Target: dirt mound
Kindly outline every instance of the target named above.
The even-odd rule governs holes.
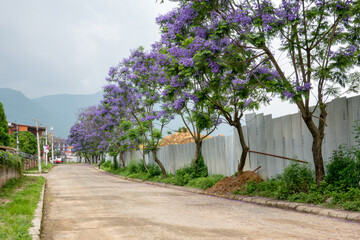
[[[189,143],[194,142],[194,140],[189,132],[185,131],[187,132],[177,132],[169,136],[165,136],[160,142],[159,147],[163,147],[169,145],[181,144],[185,144]],[[213,137],[209,136],[205,138],[208,139]],[[202,135],[201,135],[202,137],[204,136]]]
[[[252,171],[245,171],[239,176],[234,177],[234,176],[227,177],[215,184],[213,187],[206,190],[209,193],[214,193],[223,195],[226,194],[231,194],[236,190],[242,190],[247,182],[252,181],[257,183],[262,181],[262,180],[257,174]]]

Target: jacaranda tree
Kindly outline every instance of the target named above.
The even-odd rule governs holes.
[[[95,158],[99,158],[101,154],[105,152],[107,148],[107,138],[108,140],[107,132],[100,128],[104,125],[102,121],[103,121],[98,112],[98,106],[92,106],[87,108],[80,111],[77,118],[77,122],[71,127],[70,134],[68,138],[68,143],[74,146],[74,150],[81,156],[89,161],[93,161]]]
[[[206,106],[213,111],[219,112],[228,124],[236,128],[243,151],[238,166],[238,174],[242,174],[245,163],[247,154],[249,150],[244,135],[241,124],[241,120],[245,111],[257,108],[260,104],[268,101],[263,85],[258,82],[259,77],[263,78],[263,81],[269,81],[278,75],[269,69],[265,62],[260,64],[256,71],[248,71],[254,64],[254,51],[247,52],[241,51],[233,44],[230,38],[217,36],[213,34],[214,30],[212,24],[207,24],[199,25],[196,20],[197,10],[192,8],[191,4],[187,5],[183,5],[164,16],[160,16],[157,20],[162,29],[162,37],[161,42],[164,46],[163,51],[168,55],[171,60],[171,64],[167,65],[167,73],[173,76],[171,84],[177,88],[166,93],[169,95],[175,92],[185,91],[193,99],[195,99],[195,115],[201,113],[199,110]],[[262,70],[263,75],[259,76]]]
[[[161,62],[165,60],[161,55],[157,54],[156,50],[145,52],[142,47],[131,52],[131,56],[123,61],[116,67],[112,67],[109,72],[108,85],[104,87],[105,94],[104,97],[104,102],[116,110],[119,109],[128,115],[130,119],[134,119],[138,126],[142,129],[146,147],[152,154],[154,160],[161,169],[163,177],[166,177],[166,171],[163,165],[157,156],[157,151],[164,127],[172,118],[166,110],[162,108],[161,101],[162,95],[161,95],[164,82],[168,80],[161,70]],[[143,128],[145,122],[148,128]]]
[[[325,133],[327,115],[326,104],[330,99],[350,91],[358,90],[359,75],[353,68],[359,64],[360,6],[359,1],[345,0],[316,0],[312,1],[304,0],[283,0],[279,3],[269,0],[180,0],[181,9],[185,9],[181,18],[177,18],[174,26],[170,25],[167,29],[174,39],[181,36],[182,27],[193,26],[209,26],[211,38],[229,39],[237,49],[235,52],[252,53],[251,59],[253,63],[247,71],[252,72],[259,71],[258,83],[264,86],[267,91],[296,104],[306,125],[312,136],[312,149],[317,185],[324,179],[324,167],[322,153],[322,145]],[[262,73],[268,74],[270,70],[275,72],[272,81],[263,81]],[[264,64],[269,68],[261,69]],[[314,104],[313,109],[309,104]],[[237,53],[231,56],[236,57]]]

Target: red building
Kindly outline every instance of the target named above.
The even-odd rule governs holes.
[[[9,133],[10,134],[14,133],[12,132],[23,131],[27,131],[33,133],[36,137],[36,126],[32,126],[20,124],[14,123],[8,123]],[[46,130],[46,127],[38,127],[39,129],[39,137],[41,137]]]

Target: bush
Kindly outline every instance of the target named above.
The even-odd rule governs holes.
[[[200,154],[196,167],[192,162],[190,166],[184,166],[184,167],[177,170],[175,174],[175,179],[173,179],[175,185],[178,185],[183,186],[187,184],[192,180],[198,178],[206,178],[208,175],[208,170],[206,165],[205,164],[203,156]]]
[[[236,193],[247,195],[258,195],[267,197],[271,197],[284,200],[295,194],[302,193],[308,193],[311,187],[315,182],[313,173],[308,166],[304,165],[300,165],[299,163],[295,163],[290,165],[285,169],[283,174],[264,182],[257,183],[253,182],[248,182],[243,190]],[[295,195],[294,198],[298,198],[300,197]]]
[[[153,164],[149,164],[148,166],[147,164],[147,167],[149,171],[149,176],[151,177],[160,176],[162,174],[161,170],[158,165]],[[143,163],[142,166],[143,167],[144,167]]]
[[[350,148],[346,146],[342,145],[339,149],[333,152],[330,163],[326,165],[327,171],[326,181],[332,185],[336,188],[340,190],[344,190],[352,188],[359,188],[360,178],[360,150],[359,146],[357,146]]]
[[[8,168],[14,168],[18,170],[21,175],[23,168],[23,162],[21,158],[16,154],[10,153],[11,152],[0,151],[0,166],[4,166]]]
[[[214,176],[202,177],[201,177],[190,180],[188,184],[186,185],[188,186],[196,188],[204,189],[204,190],[208,188],[212,187],[218,182],[224,178],[224,176],[222,175],[212,175]]]
[[[104,168],[110,168],[112,164],[111,165],[111,161],[107,161],[103,163],[100,165]]]
[[[286,189],[290,194],[302,192],[308,192],[310,187],[315,181],[314,174],[312,170],[306,165],[304,164],[294,163],[285,168],[284,172],[281,176],[280,178],[283,184]]]
[[[199,157],[197,161],[197,165],[195,166],[193,166],[193,178],[206,177],[208,176],[208,169],[204,161],[204,158],[202,154],[200,153]]]

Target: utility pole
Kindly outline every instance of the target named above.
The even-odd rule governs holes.
[[[52,148],[52,162],[54,165],[54,147],[53,149],[54,142],[53,127],[51,127],[50,130],[51,130],[52,142],[51,146]]]
[[[46,149],[45,153],[45,157],[46,167],[48,164],[48,150],[49,152],[47,142],[48,138],[47,127],[46,128],[45,135],[46,133],[45,140]]]
[[[18,134],[19,136],[18,124],[16,123],[15,122],[16,126],[16,132],[17,130],[16,138],[17,148],[17,152],[19,152],[19,138]]]
[[[40,149],[39,134],[38,122],[38,118],[36,118],[36,126],[37,138],[37,142],[38,158],[38,170],[40,174],[41,172],[41,162]]]

